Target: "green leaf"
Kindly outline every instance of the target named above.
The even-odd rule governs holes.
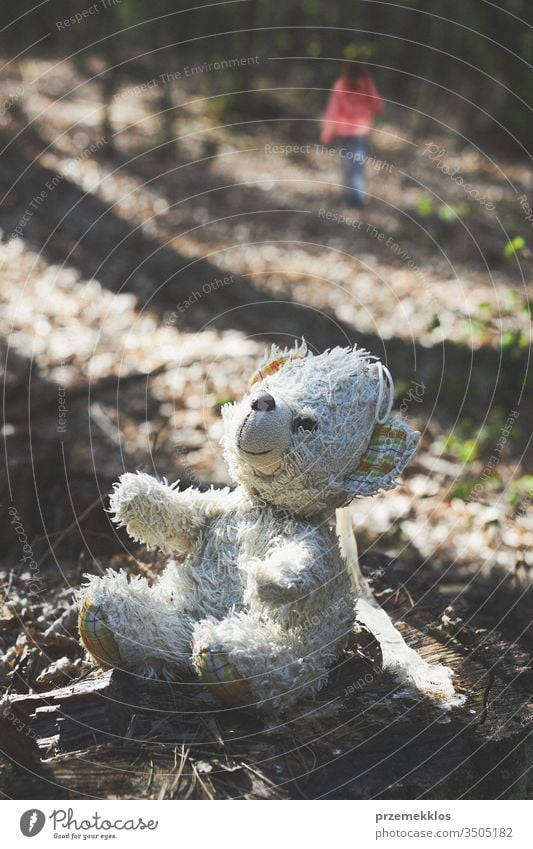
[[[317,41],[313,41],[308,44],[307,49],[307,54],[313,57],[317,57],[321,55],[321,46]]]
[[[444,221],[451,222],[457,218],[457,214],[454,208],[449,206],[441,206],[439,210],[439,218]]]
[[[519,329],[506,331],[502,334],[501,343],[502,350],[513,359],[518,359],[524,349],[528,347],[528,342],[527,337],[523,336],[522,331]]]
[[[504,307],[508,312],[514,312],[520,299],[520,294],[515,290],[507,290],[505,294],[504,301]]]
[[[418,213],[424,217],[430,214],[433,210],[433,205],[432,201],[430,197],[425,194],[418,202]]]
[[[359,49],[357,45],[352,42],[345,47],[344,52],[344,58],[348,60],[354,60],[358,57],[359,53]]]
[[[521,236],[517,236],[512,239],[506,243],[504,250],[505,256],[511,260],[518,252],[524,248],[526,244],[525,239]]]
[[[212,406],[213,413],[219,414],[222,407],[226,404],[233,403],[235,399],[227,395],[222,395],[217,398],[215,402]]]
[[[476,439],[468,439],[459,445],[459,459],[466,464],[473,462],[477,459],[478,453],[478,444]]]

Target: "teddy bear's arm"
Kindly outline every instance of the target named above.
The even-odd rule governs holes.
[[[312,534],[307,534],[305,539],[289,540],[274,547],[266,558],[255,562],[250,569],[255,581],[259,598],[265,603],[284,604],[299,599],[322,586],[327,579],[325,553],[321,544]]]
[[[166,483],[161,483],[148,474],[137,472],[137,474],[127,473],[121,476],[110,498],[110,511],[113,515],[113,521],[120,526],[126,526],[127,532],[133,539],[144,543],[150,548],[156,548],[167,554],[185,554],[191,550],[208,520],[223,508],[224,501],[229,497],[229,490],[201,492],[192,487],[181,492]]]

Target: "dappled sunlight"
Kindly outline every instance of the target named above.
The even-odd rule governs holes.
[[[0,555],[0,684],[12,716],[0,716],[0,752],[27,727],[23,763],[0,764],[0,795],[47,799],[48,780],[72,798],[292,798],[417,799],[506,794],[523,793],[525,692],[531,683],[531,578],[533,574],[531,308],[533,301],[533,179],[525,148],[528,120],[523,75],[531,50],[520,1],[512,13],[486,2],[480,10],[423,9],[423,3],[294,3],[272,9],[270,0],[231,0],[192,8],[167,0],[154,9],[126,0],[62,3],[0,13],[6,32],[0,76],[0,346],[4,409],[1,430],[6,466],[0,491],[10,525]],[[292,694],[307,663],[314,701],[292,696],[288,711],[271,681],[286,678]],[[310,598],[325,637],[308,649],[312,625],[302,615]],[[79,592],[87,577],[104,595],[85,598],[78,632]],[[325,604],[338,577],[343,614]],[[255,674],[248,643],[270,663]],[[400,672],[406,656],[427,688]],[[386,623],[382,642],[371,629],[372,611]],[[164,620],[166,639],[158,666],[158,630]],[[450,697],[438,702],[432,670]],[[117,602],[115,622],[101,611]],[[260,686],[259,709],[247,703]],[[322,563],[339,570],[321,578]],[[26,763],[35,771],[27,792]],[[179,676],[169,671],[179,653]]]

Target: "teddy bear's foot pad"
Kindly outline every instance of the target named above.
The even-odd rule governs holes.
[[[252,705],[255,701],[248,681],[240,676],[234,664],[229,660],[227,652],[222,650],[204,650],[199,651],[195,659],[195,664],[199,677],[202,682],[219,701],[228,706],[233,707],[248,705]]]
[[[78,622],[80,638],[84,646],[99,665],[105,668],[121,666],[121,656],[113,633],[100,614],[100,608],[90,598],[86,598],[81,607]]]

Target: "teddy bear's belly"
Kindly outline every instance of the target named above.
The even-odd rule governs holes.
[[[190,573],[190,578],[195,590],[199,611],[202,616],[224,617],[233,606],[238,610],[243,604],[244,583],[242,572],[239,568],[239,559],[240,547],[237,542],[237,535],[234,529],[217,523],[203,539],[198,551],[188,559],[186,566]]]
[[[265,605],[250,587],[249,563],[267,556],[273,540],[283,534],[290,536],[301,527],[295,522],[282,521],[277,528],[273,516],[262,511],[223,517],[214,521],[205,532],[196,551],[187,561],[188,581],[194,589],[194,614],[199,618],[211,616],[217,619],[225,618],[232,609],[236,611],[258,609],[285,627],[304,628],[308,640],[312,642],[313,633],[318,631],[319,639],[335,640],[339,633],[345,633],[353,617],[353,604],[349,577],[344,568],[334,561],[335,548],[331,534],[324,530],[324,548],[330,552],[325,568],[323,585],[304,595],[302,599],[290,605]]]

